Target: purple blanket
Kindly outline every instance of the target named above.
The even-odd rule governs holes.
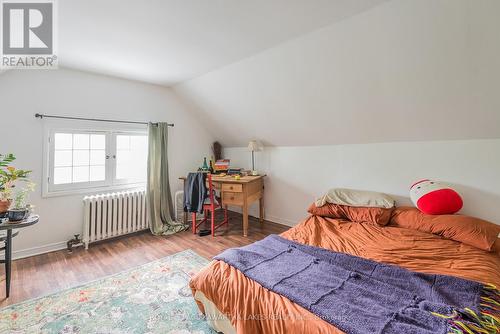
[[[285,297],[347,333],[449,333],[468,333],[462,326],[466,326],[474,334],[476,329],[484,329],[486,333],[495,333],[499,323],[479,306],[487,297],[496,299],[490,305],[486,305],[486,311],[494,312],[494,302],[498,303],[498,291],[490,287],[484,287],[480,283],[450,276],[416,273],[397,266],[384,264],[350,255],[301,244],[282,238],[276,235],[272,235],[262,240],[241,248],[228,249],[214,258],[235,267],[247,277],[257,282],[266,288]],[[468,307],[471,312],[460,312]]]

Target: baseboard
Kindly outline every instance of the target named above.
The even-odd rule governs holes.
[[[296,225],[301,221],[299,220],[292,220],[279,217],[271,215],[265,214],[265,215],[264,219],[271,222],[278,224],[287,226],[292,227]],[[241,209],[239,208],[235,208],[227,211],[232,211],[241,214]],[[256,219],[259,219],[259,217],[251,214],[249,214],[249,217],[252,217]]]
[[[271,222],[283,225],[292,227],[297,225],[299,223],[298,221],[282,218],[276,216],[270,215],[266,215],[265,218],[265,220],[271,221]]]
[[[36,247],[19,250],[13,251],[12,254],[13,259],[19,259],[33,256],[46,253],[60,250],[65,249],[67,248],[67,244],[66,241],[61,241],[63,242],[59,242],[45,245]]]

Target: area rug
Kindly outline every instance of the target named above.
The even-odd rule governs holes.
[[[74,333],[119,334],[132,333],[142,334],[167,333],[171,334],[198,333],[214,333],[200,314],[193,298],[188,284],[190,277],[202,269],[209,261],[190,250],[186,250],[150,263],[80,286],[39,298],[26,301],[0,309],[0,333],[20,334],[31,333],[41,333],[45,334],[62,333],[67,334]]]

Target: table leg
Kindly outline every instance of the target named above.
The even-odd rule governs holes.
[[[259,222],[262,223],[264,222],[264,200],[263,195],[259,200]]]
[[[12,229],[8,229],[7,232],[7,236],[5,244],[5,262],[6,284],[6,298],[9,298],[10,292],[11,272],[12,250]]]
[[[242,214],[243,216],[243,236],[246,237],[248,236],[248,205],[246,199],[243,206]]]

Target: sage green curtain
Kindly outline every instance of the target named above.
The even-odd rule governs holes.
[[[176,222],[174,212],[169,182],[168,159],[168,127],[167,123],[150,124],[148,126],[149,143],[148,148],[148,161],[146,198],[151,232],[156,235],[166,235],[185,230],[187,226],[181,222]]]

